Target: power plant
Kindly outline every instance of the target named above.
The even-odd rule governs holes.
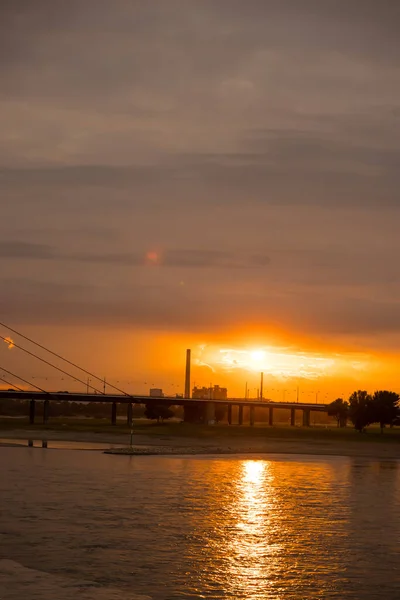
[[[191,398],[191,385],[190,381],[191,369],[191,349],[187,349],[186,354],[186,362],[185,379],[184,398]]]

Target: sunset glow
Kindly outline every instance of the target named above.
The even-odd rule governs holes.
[[[0,6],[1,73],[0,114],[0,343],[0,486],[5,523],[0,530],[0,599],[57,598],[149,599],[196,598],[240,600],[336,598],[342,600],[400,600],[398,541],[400,536],[400,221],[400,1],[291,0],[5,1]]]
[[[388,44],[386,28],[379,25],[385,14],[390,32],[394,21],[379,5],[362,18],[349,6],[339,10],[337,2],[313,2],[300,19],[301,3],[258,2],[182,2],[181,10],[162,1],[161,17],[150,3],[101,3],[92,21],[90,3],[78,2],[74,18],[56,17],[60,30],[50,34],[47,24],[49,0],[5,11],[3,21],[8,43],[3,65],[1,193],[7,208],[1,226],[2,319],[35,335],[52,348],[135,393],[148,393],[149,380],[169,394],[182,393],[185,350],[191,347],[193,383],[223,385],[234,395],[243,395],[247,383],[254,397],[264,372],[264,387],[272,397],[281,399],[300,387],[300,394],[345,395],[358,387],[400,389],[399,280],[395,258],[400,248],[396,120],[398,100],[392,53],[398,37],[395,26]],[[44,363],[39,368],[10,341],[1,345],[11,370],[29,377],[48,376]],[[66,39],[75,40],[79,61],[66,48]],[[104,43],[102,32],[110,30],[110,44]],[[44,217],[38,220],[37,199]],[[60,379],[54,386],[65,389]]]
[[[216,368],[230,372],[238,370],[250,372],[263,372],[279,378],[302,378],[315,379],[332,374],[339,369],[346,363],[350,369],[357,369],[361,370],[366,366],[363,362],[352,357],[351,360],[340,355],[326,356],[314,353],[294,352],[289,349],[269,348],[253,350],[232,348],[219,350],[209,347],[202,350],[202,355],[205,362]]]

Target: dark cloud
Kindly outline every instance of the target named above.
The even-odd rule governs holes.
[[[41,244],[18,241],[0,241],[0,259],[8,259],[12,258],[21,259],[35,259],[46,260],[56,258],[57,255],[51,247]]]
[[[144,266],[163,267],[198,268],[235,268],[266,267],[270,261],[268,256],[256,254],[252,255],[221,251],[184,249],[174,250],[166,250],[159,254],[151,253],[150,258],[145,252],[139,253],[118,253],[98,254],[81,252],[77,253],[67,251],[40,244],[17,241],[2,241],[0,245],[0,259],[49,260],[58,260],[74,262],[94,263],[136,267]]]
[[[400,277],[397,272],[400,165],[400,91],[399,50],[400,8],[395,1],[295,0],[170,0],[140,1],[25,0],[0,3],[0,128],[0,163],[2,283],[9,282],[2,308],[15,318],[59,322],[159,325],[168,328],[226,328],[246,320],[333,336],[344,333],[385,335],[391,326],[397,332]],[[157,253],[159,268],[144,268],[148,253]]]
[[[159,181],[174,177],[173,168],[166,166],[111,167],[106,165],[94,165],[84,166],[78,166],[51,168],[34,168],[4,169],[0,170],[0,186],[6,187],[11,186],[44,185],[80,186],[84,185],[101,186],[127,186],[144,183],[152,183],[156,176]]]
[[[269,256],[259,255],[249,255],[229,252],[206,250],[178,249],[180,250],[164,250],[159,256],[155,254],[154,258],[149,258],[144,254],[104,254],[94,255],[88,254],[66,255],[60,256],[66,260],[79,261],[91,263],[117,264],[127,266],[143,266],[181,268],[230,269],[260,267],[264,267],[268,265],[270,261]]]
[[[235,268],[258,267],[263,267],[268,265],[270,261],[269,257],[264,255],[249,255],[223,251],[201,250],[173,250],[167,252],[161,258],[161,264],[166,266],[177,267],[187,267],[213,268],[217,267],[222,268]]]
[[[260,331],[274,330],[280,326],[290,327],[294,333],[306,330],[310,336],[319,336],[322,331],[334,339],[338,336],[350,338],[354,347],[361,330],[370,336],[400,333],[400,304],[397,300],[389,301],[375,301],[368,298],[356,297],[339,301],[327,294],[304,292],[259,295],[230,290],[229,294],[222,291],[204,294],[200,297],[196,290],[170,286],[155,286],[137,285],[119,290],[118,294],[111,297],[101,285],[70,285],[24,280],[6,280],[0,304],[0,311],[6,321],[28,325],[37,324],[72,324],[82,326],[102,326],[144,327],[177,331],[205,331],[211,333],[229,328],[234,322],[236,326],[248,323],[248,318],[244,318],[242,309],[245,304],[252,317],[251,323],[260,323]],[[46,295],[47,302],[42,301]]]

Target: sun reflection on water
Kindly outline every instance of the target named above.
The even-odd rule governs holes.
[[[207,498],[207,520],[202,523],[207,536],[196,534],[193,542],[200,548],[204,562],[193,579],[193,591],[207,590],[207,597],[241,600],[276,600],[304,598],[341,597],[336,594],[338,573],[344,582],[346,575],[343,569],[343,556],[347,555],[348,525],[349,521],[348,492],[349,463],[341,460],[340,470],[333,461],[322,461],[310,459],[280,461],[247,459],[234,461],[217,461],[213,464],[212,477],[209,470],[201,474],[201,504]],[[198,532],[197,517],[194,524]]]
[[[273,573],[278,571],[280,545],[276,541],[278,523],[276,519],[278,498],[275,493],[274,475],[270,462],[254,460],[246,460],[241,463],[240,477],[235,481],[237,502],[232,506],[232,516],[236,524],[227,542],[227,551],[229,555],[229,576],[227,580],[231,592],[235,592],[239,596],[243,595],[250,600],[260,600],[260,589],[267,589],[271,583]],[[271,519],[271,515],[275,515],[275,519]]]

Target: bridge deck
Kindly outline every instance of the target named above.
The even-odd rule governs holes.
[[[277,408],[296,409],[300,410],[305,409],[322,412],[326,412],[328,404],[321,404],[294,402],[275,402],[269,399],[259,400],[255,400],[239,398],[229,398],[225,400],[213,399],[176,398],[174,397],[154,397],[139,395],[107,394],[92,394],[69,392],[44,392],[8,390],[0,390],[0,399],[36,400],[41,401],[47,400],[54,401],[79,402],[96,402],[132,404],[145,404],[149,402],[179,406],[183,406],[194,403],[203,403],[212,402],[216,404],[227,404],[239,406],[270,407]]]

